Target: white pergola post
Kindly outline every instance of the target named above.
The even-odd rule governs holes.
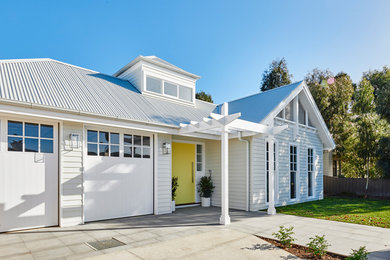
[[[275,200],[275,182],[274,173],[275,175],[274,166],[275,161],[274,154],[274,145],[275,141],[273,136],[270,136],[268,143],[269,149],[268,147],[269,159],[269,201],[267,213],[270,215],[274,215],[276,214],[275,203],[274,198]]]
[[[228,144],[229,140],[228,135],[228,128],[225,124],[222,126],[221,137],[221,192],[222,196],[221,197],[221,211],[220,224],[225,225],[230,224],[229,207],[229,200],[228,187],[229,183],[228,176]],[[222,116],[228,116],[228,104],[224,103],[222,106],[221,113]]]

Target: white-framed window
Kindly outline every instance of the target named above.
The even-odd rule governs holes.
[[[312,197],[313,195],[313,180],[314,162],[313,150],[312,148],[308,148],[307,151],[307,168],[308,166],[307,178],[308,188],[307,186],[308,192],[308,197]]]
[[[294,145],[290,145],[290,199],[296,199],[297,185],[297,146]]]
[[[151,143],[150,138],[149,136],[135,135],[125,134],[124,137],[124,157],[141,158],[150,158],[151,156]]]
[[[25,122],[17,121],[8,121],[8,131],[7,129],[8,137],[8,151],[17,152],[53,153],[54,137],[54,129],[53,125],[34,123]]]
[[[87,154],[91,156],[115,157],[120,157],[119,149],[120,151],[120,146],[119,142],[120,138],[120,134],[118,133],[103,131],[87,130]]]
[[[162,94],[162,80],[160,79],[148,76],[146,78],[146,90],[157,93]]]
[[[193,102],[193,88],[177,84],[161,79],[156,78],[151,76],[146,76],[146,89],[147,91],[163,95],[164,96],[189,102]]]
[[[199,144],[196,144],[196,170],[198,171],[202,171],[203,169],[203,145]]]
[[[269,143],[267,140],[266,145],[266,202],[269,202],[269,177],[270,161],[269,147]],[[277,146],[275,141],[273,144],[273,156],[274,160],[273,161],[274,179],[274,184],[276,188],[276,182],[277,182],[276,177],[276,152]],[[276,193],[276,189],[275,188],[275,191]]]

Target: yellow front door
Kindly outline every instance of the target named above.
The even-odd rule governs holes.
[[[178,143],[172,142],[172,177],[178,177],[178,184],[179,186],[177,190],[176,195],[175,201],[177,205],[182,204],[195,203],[195,144],[182,143]]]

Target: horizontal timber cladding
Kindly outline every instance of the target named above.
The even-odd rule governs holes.
[[[294,138],[294,122],[282,122],[276,119],[275,126],[286,124],[290,126],[275,136],[275,140],[277,149],[276,156],[278,160],[275,177],[277,190],[275,192],[276,204],[277,206],[321,199],[323,198],[323,146],[317,133],[314,129],[300,126],[296,138]],[[265,145],[267,136],[263,135],[258,135],[253,137],[251,144],[252,158],[251,167],[252,171],[251,190],[251,210],[257,210],[267,208],[266,197]],[[297,193],[297,200],[290,200],[290,157],[289,153],[290,145],[296,145],[298,149]],[[313,187],[314,191],[312,197],[308,197],[308,181],[307,174],[308,170],[307,161],[307,149],[311,147],[314,151],[314,156]]]
[[[60,144],[61,145],[62,163],[61,161],[62,169],[60,181],[61,186],[60,191],[61,191],[60,202],[61,207],[60,212],[61,219],[60,224],[62,226],[68,226],[80,224],[83,222],[83,152],[83,124],[64,122],[63,125],[63,137]],[[69,135],[73,133],[76,133],[80,135],[80,139],[78,144],[78,148],[73,148],[71,147]]]
[[[171,135],[158,134],[158,148],[155,152],[158,157],[157,162],[157,185],[157,200],[158,206],[156,214],[162,214],[171,213],[171,201],[172,199],[171,192],[172,164],[172,154],[171,150],[168,154],[163,154],[162,147],[163,143],[167,143],[172,144],[172,139]]]

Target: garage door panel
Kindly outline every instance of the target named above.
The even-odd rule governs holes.
[[[2,139],[3,145],[0,154],[0,232],[20,229],[58,225],[58,166],[57,139],[57,131],[56,126],[54,123],[53,153],[47,154],[41,153],[8,151],[6,148],[7,137],[6,126],[7,120],[2,120]]]
[[[86,156],[85,165],[84,190],[85,192],[85,221],[90,221],[148,214],[153,214],[153,158],[132,158],[124,157],[123,143],[121,141],[120,148],[120,157]],[[121,138],[123,138],[123,133],[120,134]]]

